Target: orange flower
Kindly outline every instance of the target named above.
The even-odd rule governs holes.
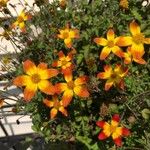
[[[120,0],[119,6],[125,9],[128,9],[129,5],[129,4],[128,0]]]
[[[108,91],[112,85],[117,86],[118,86],[122,89],[124,89],[124,81],[123,79],[126,74],[127,74],[128,70],[127,68],[123,68],[122,66],[117,64],[114,69],[114,71],[111,66],[107,65],[104,66],[104,71],[106,72],[98,73],[97,77],[101,79],[107,79],[105,86],[105,90]]]
[[[89,93],[86,86],[87,80],[87,76],[83,76],[76,78],[78,79],[72,80],[72,75],[70,71],[66,72],[69,74],[66,75],[65,73],[65,77],[66,83],[58,83],[57,82],[56,87],[58,91],[56,92],[60,93],[63,92],[63,95],[62,100],[63,104],[65,107],[69,105],[72,99],[74,94],[78,95],[78,96],[86,98],[87,97],[89,97]]]
[[[10,0],[0,0],[0,8],[5,7],[7,7],[7,2]]]
[[[71,48],[72,46],[72,39],[77,38],[79,38],[79,30],[75,29],[69,29],[69,28],[68,24],[67,27],[63,30],[64,29],[60,30],[59,29],[60,34],[58,34],[58,38],[63,39],[65,44],[67,48]]]
[[[64,116],[68,116],[67,110],[64,108],[62,101],[59,101],[57,96],[55,94],[53,97],[52,95],[52,100],[44,99],[43,102],[45,105],[51,108],[52,108],[50,112],[50,117],[51,119],[55,118],[59,110]]]
[[[129,64],[133,61],[135,61],[137,63],[142,64],[146,64],[146,61],[144,59],[140,58],[134,58],[134,56],[132,56],[131,49],[131,47],[128,47],[127,50],[128,51],[124,53],[124,64]]]
[[[103,129],[103,131],[99,133],[98,138],[99,140],[103,140],[111,136],[112,136],[112,138],[114,142],[117,146],[122,146],[122,141],[121,137],[124,136],[129,136],[130,134],[130,133],[129,129],[128,129],[124,127],[119,127],[119,124],[120,118],[118,114],[117,114],[113,115],[113,116],[110,124],[104,121],[100,121],[96,122],[97,126]]]
[[[24,86],[26,87],[24,91],[24,98],[26,101],[30,101],[33,97],[38,89],[47,94],[53,95],[55,93],[55,89],[53,85],[46,79],[48,79],[57,75],[58,74],[58,70],[54,69],[47,69],[47,64],[43,63],[41,63],[36,67],[34,63],[29,60],[26,60],[23,65],[24,73],[25,71],[26,75],[22,75],[17,77],[13,80],[13,84],[17,86]]]
[[[119,38],[115,38],[115,35],[113,29],[109,29],[107,33],[107,39],[100,37],[95,38],[94,41],[95,43],[99,45],[104,46],[104,47],[101,52],[100,56],[100,60],[104,60],[111,52],[111,51],[116,55],[119,57],[123,57],[123,52],[120,47],[116,44],[118,39]]]
[[[61,51],[58,53],[59,59],[58,61],[54,61],[52,65],[54,67],[61,67],[62,69],[63,70],[69,67],[71,67],[72,63],[71,64],[72,56],[72,52],[68,53],[68,54],[66,57],[62,51]]]
[[[134,21],[132,21],[129,26],[131,34],[132,34],[132,38],[131,36],[125,36],[127,37],[120,36],[118,39],[117,44],[120,46],[131,46],[131,53],[133,57],[137,59],[142,57],[144,54],[145,53],[144,48],[144,44],[150,44],[150,38],[145,38],[144,34],[142,33],[141,32],[140,26]]]
[[[25,13],[25,10],[22,10],[21,14],[18,16],[16,21],[12,24],[12,28],[16,28],[18,26],[22,32],[26,32],[25,24],[25,20],[26,21],[31,19],[31,15],[29,13]]]

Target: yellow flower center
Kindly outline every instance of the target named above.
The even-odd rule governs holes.
[[[39,74],[33,74],[31,77],[32,82],[36,84],[40,82],[41,78],[40,78]]]
[[[144,36],[141,32],[140,34],[137,34],[133,36],[133,40],[136,44],[140,44],[144,42]]]
[[[63,60],[62,61],[62,66],[65,66],[68,62],[69,61]]]
[[[112,125],[110,127],[110,131],[111,133],[115,132],[115,131],[117,127]]]
[[[24,20],[22,16],[19,16],[17,19],[18,23],[20,23],[24,22]]]
[[[69,32],[65,32],[67,31],[63,32],[63,38],[65,39],[69,37]]]
[[[73,89],[75,85],[74,86],[74,81],[69,81],[67,84],[67,85],[69,89]]]
[[[108,41],[107,45],[109,45],[107,46],[111,48],[115,46],[114,41]]]

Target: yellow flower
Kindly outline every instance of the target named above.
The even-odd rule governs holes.
[[[31,15],[30,14],[25,12],[25,10],[23,10],[19,16],[18,16],[16,21],[12,24],[12,28],[14,28],[19,27],[22,32],[26,32],[25,21],[29,20],[30,18],[31,20]]]
[[[111,51],[116,55],[119,57],[123,57],[123,52],[120,47],[116,44],[118,38],[115,38],[115,34],[113,30],[114,29],[109,29],[107,33],[107,39],[100,37],[95,38],[94,41],[95,43],[99,45],[104,46],[104,47],[101,52],[100,56],[100,60],[102,60],[106,59],[111,52]]]
[[[103,140],[111,136],[112,136],[113,141],[114,141],[117,146],[122,146],[122,141],[121,137],[124,136],[129,136],[130,134],[130,133],[129,129],[128,129],[124,127],[119,127],[119,124],[120,118],[118,114],[114,114],[113,116],[110,124],[104,121],[98,121],[96,122],[97,126],[103,129],[99,134],[98,137],[99,140]]]
[[[64,116],[68,116],[67,110],[64,108],[62,101],[59,101],[57,96],[55,94],[53,97],[52,95],[52,100],[44,99],[43,102],[45,105],[51,108],[52,108],[50,112],[50,117],[51,119],[55,118],[59,110]]]
[[[121,36],[119,37],[117,43],[120,46],[131,46],[131,53],[133,57],[134,58],[139,59],[140,57],[141,59],[145,52],[144,49],[144,44],[150,44],[150,38],[145,38],[144,34],[142,33],[141,32],[140,26],[134,21],[132,21],[129,26],[130,31],[132,35],[133,36],[125,36],[127,37]]]
[[[124,64],[129,64],[133,61],[140,64],[146,64],[146,62],[142,57],[136,58],[133,56],[132,55],[131,51],[131,47],[128,47],[127,50],[128,51],[124,53]]]
[[[75,29],[69,29],[69,28],[68,24],[67,27],[63,30],[64,29],[60,30],[59,29],[60,34],[58,34],[58,38],[63,39],[65,44],[67,48],[71,48],[72,46],[72,39],[77,38],[79,38],[79,30]]]
[[[102,72],[98,73],[97,77],[101,79],[107,79],[105,86],[105,90],[108,91],[112,85],[117,86],[118,86],[122,89],[124,89],[124,82],[123,77],[124,79],[125,75],[127,75],[128,70],[127,68],[123,68],[122,66],[117,64],[113,70],[111,66],[107,65],[104,66],[104,71],[106,72]]]
[[[24,98],[26,101],[30,101],[33,97],[38,89],[47,94],[53,95],[55,93],[55,89],[53,85],[46,79],[48,79],[57,75],[58,73],[59,72],[55,69],[47,69],[47,64],[43,63],[41,63],[36,67],[34,63],[29,60],[26,60],[23,65],[24,73],[25,71],[26,75],[22,75],[17,77],[13,80],[13,84],[17,86],[25,86],[26,88],[24,90]]]

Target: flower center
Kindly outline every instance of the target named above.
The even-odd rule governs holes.
[[[33,74],[31,77],[32,82],[36,84],[40,82],[41,78],[40,78],[39,74]]]
[[[63,60],[62,61],[62,66],[65,66],[68,62],[69,61]]]
[[[18,23],[20,23],[24,22],[24,21],[23,17],[19,16],[17,19]]]
[[[116,128],[116,127],[111,125],[110,127],[110,131],[111,133],[115,132]]]
[[[74,81],[69,81],[67,84],[67,85],[69,89],[73,89],[75,85],[74,86]]]
[[[108,47],[112,48],[112,47],[116,46],[115,45],[113,41],[108,41],[107,46],[108,44]]]
[[[144,36],[141,32],[140,34],[135,34],[137,35],[133,36],[133,40],[136,44],[140,44],[144,42]]]
[[[111,76],[112,79],[116,79],[117,78],[117,74],[116,73],[112,73]]]
[[[67,32],[63,32],[63,35],[64,39],[68,38],[69,37],[69,33]]]

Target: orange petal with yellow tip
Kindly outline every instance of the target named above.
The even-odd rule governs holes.
[[[107,40],[104,38],[94,38],[94,42],[99,45],[106,46],[107,44]]]
[[[43,92],[46,94],[53,95],[54,94],[56,90],[55,91],[55,86],[52,85],[49,81],[45,80],[41,80],[38,84],[38,88]]]
[[[64,77],[66,81],[67,82],[72,81],[73,76],[72,73],[72,67],[67,67],[67,68],[62,70],[63,75],[64,73]]]
[[[59,94],[61,93],[67,89],[67,83],[58,83],[55,85],[56,93]]]
[[[37,69],[35,65],[32,61],[28,60],[26,60],[23,64],[23,68],[26,74],[27,73],[28,75],[32,75],[36,73],[37,73]]]
[[[50,118],[53,119],[55,118],[58,112],[59,111],[55,108],[52,108],[50,112]]]
[[[44,99],[43,102],[46,106],[51,107],[53,107],[54,106],[54,102],[47,99]]]
[[[85,87],[87,86],[75,86],[74,89],[74,93],[79,96],[81,97],[85,97],[85,98],[89,97],[90,94],[89,93],[87,88]]]
[[[145,44],[150,44],[150,38],[145,38],[144,41]]]
[[[107,91],[111,88],[114,83],[114,81],[110,79],[108,79],[105,84],[105,90]]]
[[[133,43],[131,47],[131,53],[134,58],[139,58],[143,56],[144,54],[145,53],[143,44],[137,44]]]
[[[148,63],[142,58],[133,58],[133,59],[136,63],[143,64],[143,65]]]
[[[124,52],[122,51],[120,47],[116,46],[115,45],[112,49],[112,52],[116,55],[121,58],[124,56]]]
[[[100,60],[102,60],[106,59],[107,56],[108,58],[109,53],[110,55],[111,49],[112,48],[110,48],[106,46],[106,47],[103,48],[100,54]]]
[[[62,106],[61,107],[60,105],[59,110],[64,116],[68,116],[67,110]]]
[[[28,101],[32,101],[31,100],[34,96],[37,90],[37,85],[31,85],[33,86],[29,85],[25,87],[27,88],[24,89],[24,97],[25,101],[30,102]]]
[[[88,80],[88,77],[86,76],[82,76],[80,77],[79,77],[74,81],[75,85],[79,85],[86,84]]]
[[[101,72],[97,74],[97,78],[104,79],[108,79],[110,77],[110,73],[105,72]]]
[[[132,45],[132,37],[128,36],[125,37],[121,36],[117,38],[116,43],[117,46],[123,46],[123,47]]]
[[[131,34],[133,35],[140,34],[141,33],[140,26],[134,21],[132,21],[129,26]]]
[[[107,33],[107,40],[111,41],[112,39],[112,42],[115,38],[115,34],[113,29],[109,29]]]
[[[13,81],[13,84],[20,87],[22,86],[26,86],[28,81],[29,79],[30,81],[30,77],[26,75],[24,75],[16,77]]]
[[[72,46],[72,40],[69,38],[65,39],[64,38],[64,42],[67,48],[71,48]]]
[[[64,107],[67,107],[70,103],[73,97],[73,91],[71,90],[65,90],[63,95],[62,98],[62,102]]]
[[[47,69],[47,64],[46,63],[42,63],[42,62],[36,67],[43,70]]]

